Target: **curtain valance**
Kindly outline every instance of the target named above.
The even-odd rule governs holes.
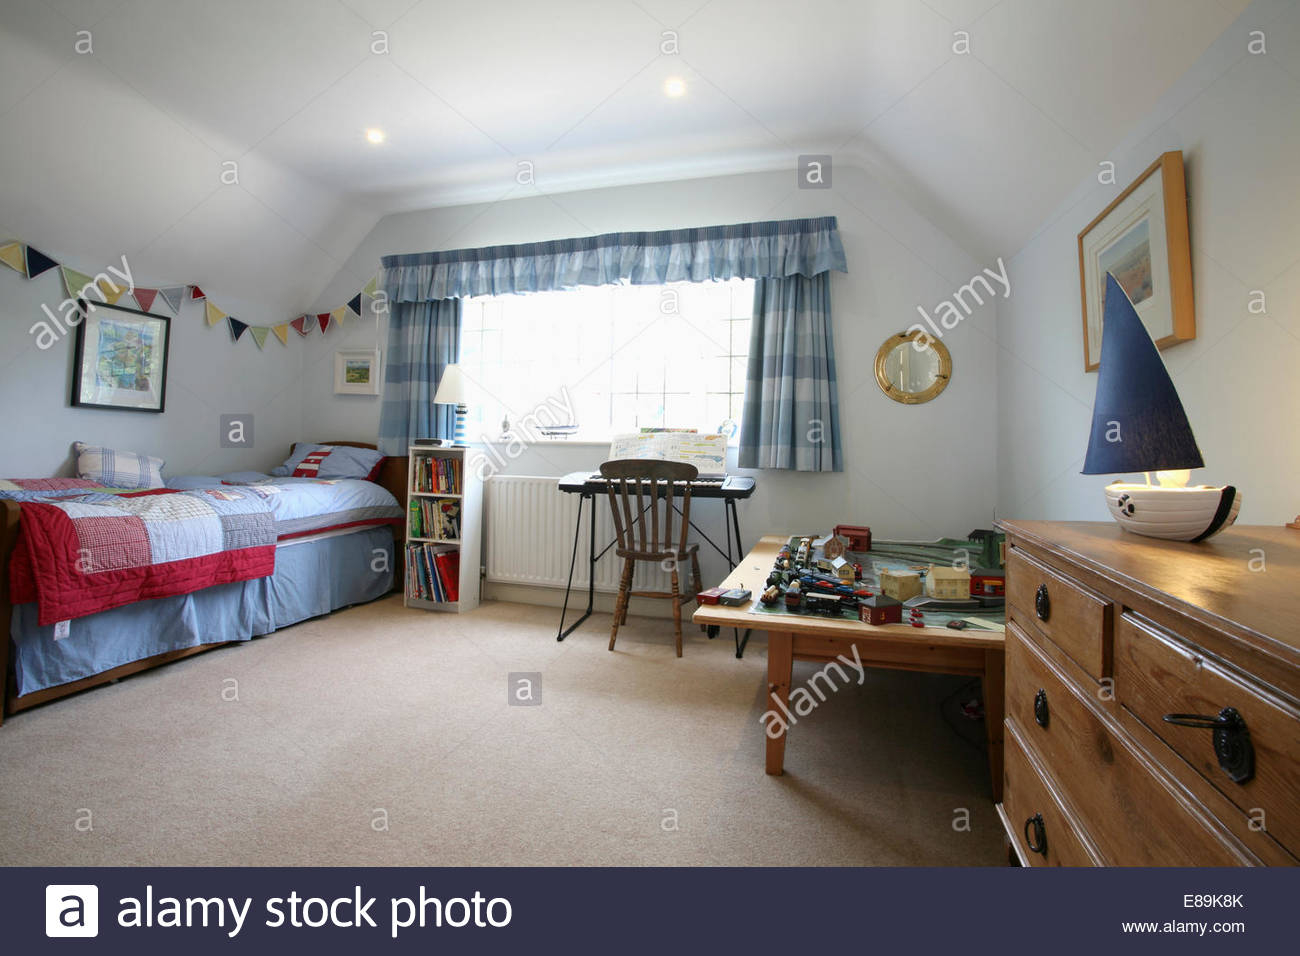
[[[415,302],[483,295],[544,291],[611,284],[661,284],[669,282],[753,278],[812,277],[832,270],[847,271],[835,217],[760,222],[656,232],[618,233],[519,245],[383,256],[382,284],[392,303]]]

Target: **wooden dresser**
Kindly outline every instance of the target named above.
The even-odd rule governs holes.
[[[1282,527],[1234,527],[1201,544],[1169,542],[1128,534],[1113,523],[1007,521],[1007,601],[1004,798],[998,809],[1015,855],[1026,865],[1193,865],[1296,864],[1300,858],[1300,531]]]

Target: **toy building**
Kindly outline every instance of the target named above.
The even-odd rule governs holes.
[[[971,574],[969,569],[931,564],[928,570],[926,580],[926,592],[930,597],[949,600],[970,598],[970,582]]]
[[[871,550],[871,528],[862,526],[836,525],[833,530],[833,534],[845,540],[849,551],[856,552],[867,552]]]
[[[921,595],[922,591],[921,579],[917,572],[881,568],[878,573],[880,589],[884,594],[900,602]]]
[[[842,557],[836,557],[830,563],[830,570],[841,582],[852,585],[855,580],[855,572],[854,565]]]
[[[859,617],[862,622],[877,625],[892,623],[901,623],[902,617],[902,602],[886,595],[874,595],[859,601]]]
[[[1005,597],[1005,571],[998,569],[978,568],[971,571],[970,584],[970,595],[978,597]]]

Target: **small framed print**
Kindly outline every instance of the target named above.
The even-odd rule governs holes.
[[[1078,235],[1083,321],[1085,371],[1095,371],[1099,366],[1106,274],[1113,273],[1135,307],[1154,343],[1161,349],[1196,338],[1185,177],[1180,151],[1169,151],[1160,157]]]
[[[76,328],[73,381],[71,401],[72,406],[121,409],[160,413],[164,412],[169,342],[170,321],[168,317],[99,302],[91,303],[83,299],[77,302],[81,319]]]
[[[380,379],[380,350],[344,350],[336,351],[334,372],[335,380],[335,394],[370,395],[378,395]]]

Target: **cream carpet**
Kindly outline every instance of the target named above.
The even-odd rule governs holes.
[[[964,678],[868,670],[865,685],[840,690],[792,729],[782,778],[763,774],[765,645],[757,635],[739,662],[728,633],[711,642],[691,627],[681,660],[673,657],[671,627],[662,620],[630,618],[612,655],[607,650],[609,616],[597,615],[563,643],[556,643],[554,609],[493,602],[460,617],[404,609],[396,596],[293,627],[247,644],[217,650],[9,718],[0,729],[0,863],[7,865],[896,865],[1000,864],[1006,862],[983,755],[945,724],[939,705]],[[541,706],[507,706],[509,672],[541,673]],[[815,672],[813,665],[797,664],[796,682]]]

